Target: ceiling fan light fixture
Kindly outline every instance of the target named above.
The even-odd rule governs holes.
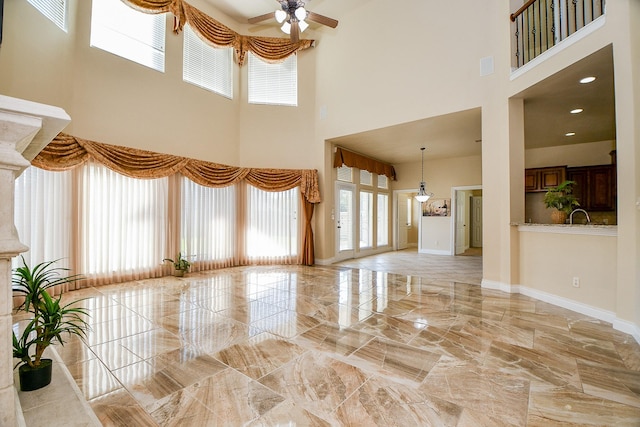
[[[288,22],[284,22],[281,28],[282,31],[287,34],[290,34],[291,30],[291,24]]]
[[[300,20],[299,23],[299,29],[301,33],[305,31],[309,26],[310,25],[303,20]]]
[[[303,21],[307,16],[307,12],[305,8],[303,7],[299,7],[295,10],[295,14],[296,18],[300,21]]]
[[[275,13],[275,18],[278,23],[283,23],[287,17],[287,13],[283,10],[276,10]]]

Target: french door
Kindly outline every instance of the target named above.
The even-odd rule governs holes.
[[[355,204],[356,198],[356,186],[353,184],[338,182],[336,184],[336,202],[335,200],[336,212],[335,222],[336,228],[336,261],[347,259],[354,258],[355,246],[355,216],[356,208]]]

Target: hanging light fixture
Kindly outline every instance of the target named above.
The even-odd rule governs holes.
[[[424,179],[424,153],[425,147],[421,147],[422,157],[422,177],[419,188],[419,191],[415,198],[418,202],[424,202],[426,201],[433,196],[433,193],[427,192],[426,189],[426,185]]]

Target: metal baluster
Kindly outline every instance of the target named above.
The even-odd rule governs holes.
[[[556,0],[551,0],[552,21],[552,46],[555,46],[556,42],[556,15],[555,10]]]
[[[531,11],[532,17],[531,21],[533,25],[533,27],[531,30],[531,38],[533,43],[533,47],[531,59],[535,58],[536,56],[536,35],[537,31],[536,28],[535,7],[535,2],[531,7]]]
[[[570,25],[569,4],[569,0],[565,0],[566,10],[566,33],[564,38],[563,39],[567,37],[570,33]]]
[[[516,65],[518,68],[522,65],[520,63],[519,52],[520,47],[519,46],[519,24],[518,19],[515,20],[516,28],[515,34],[516,40],[516,50],[515,54],[516,58]]]
[[[578,0],[571,0],[571,3],[573,3],[573,31],[574,33],[579,30],[578,29]]]
[[[520,27],[521,37],[521,45],[522,45],[520,53],[522,61],[522,65],[524,65],[526,61],[525,60],[525,32],[525,28],[524,15],[522,14],[520,15],[521,23]]]

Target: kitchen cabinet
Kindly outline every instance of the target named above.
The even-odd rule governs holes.
[[[591,166],[567,168],[567,179],[575,182],[573,189],[573,193],[580,203],[580,207],[588,211],[611,211],[616,210],[617,187],[616,178],[616,165],[598,165],[596,166]]]
[[[557,186],[563,182],[566,178],[566,166],[557,166],[553,167],[537,168],[525,169],[525,192],[545,192],[548,188]]]

